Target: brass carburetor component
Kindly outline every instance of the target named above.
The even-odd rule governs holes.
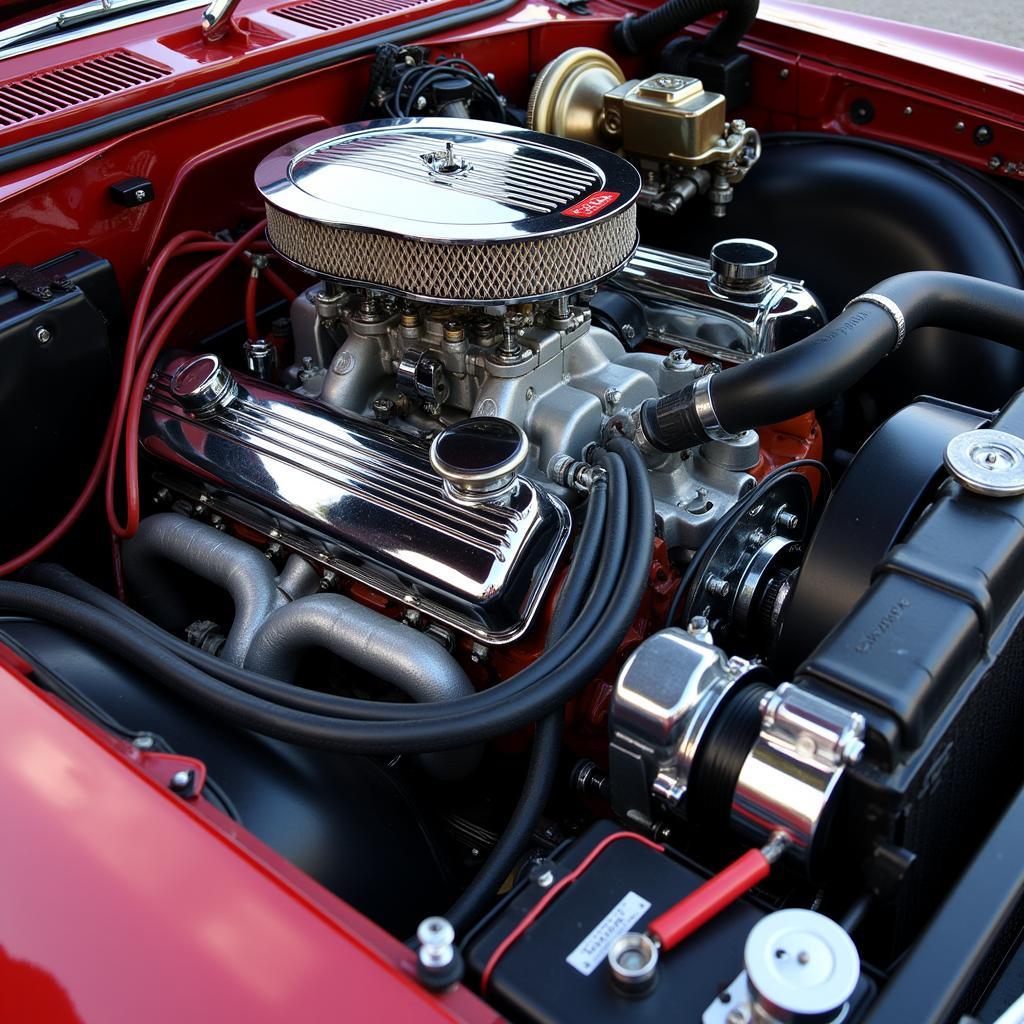
[[[528,125],[535,130],[620,150],[641,172],[645,184],[639,201],[662,213],[674,213],[694,195],[707,193],[716,216],[724,216],[734,188],[759,158],[761,149],[759,133],[739,119],[726,121],[725,96],[705,90],[699,79],[661,72],[642,80],[627,80],[617,62],[597,49],[581,47],[568,50],[543,68],[537,78],[529,100]]]

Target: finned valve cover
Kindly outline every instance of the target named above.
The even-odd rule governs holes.
[[[269,240],[284,257],[316,275],[426,301],[485,304],[545,299],[583,289],[624,266],[636,249],[635,203],[641,184],[637,171],[622,158],[588,145],[494,123],[457,119],[417,118],[360,123],[313,134],[278,149],[258,166],[255,183],[266,200]]]

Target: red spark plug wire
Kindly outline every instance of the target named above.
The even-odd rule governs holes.
[[[42,555],[63,538],[88,506],[106,472],[106,508],[113,535],[118,538],[130,536],[138,525],[137,451],[129,448],[129,438],[125,438],[126,483],[128,492],[128,520],[124,527],[118,521],[114,503],[120,437],[125,426],[138,376],[136,371],[140,354],[159,328],[161,344],[137,370],[142,373],[148,359],[147,380],[159,349],[197,295],[233,258],[240,257],[251,265],[251,252],[267,252],[269,244],[258,238],[266,223],[261,222],[237,242],[222,241],[202,231],[186,231],[172,238],[161,250],[147,273],[130,324],[119,386],[97,458],[79,495],[64,517],[42,538],[21,554],[0,565],[0,577],[16,572]],[[191,271],[171,288],[150,315],[149,309],[158,281],[171,259],[198,253],[213,253],[219,255]],[[290,303],[298,293],[269,268],[262,268],[260,275]],[[137,415],[131,441],[137,447]]]

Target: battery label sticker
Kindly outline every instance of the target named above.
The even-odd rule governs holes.
[[[566,958],[567,963],[582,974],[588,977],[604,961],[610,948],[616,939],[629,932],[636,923],[651,906],[650,902],[631,890],[626,894]]]
[[[591,194],[578,202],[573,206],[562,212],[564,216],[579,218],[589,218],[595,215],[619,198],[620,192],[600,191]]]

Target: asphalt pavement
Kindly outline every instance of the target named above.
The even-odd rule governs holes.
[[[852,11],[893,20],[930,27],[953,33],[997,42],[1024,49],[1024,0],[985,0],[970,2],[963,0],[812,0],[820,6]]]

